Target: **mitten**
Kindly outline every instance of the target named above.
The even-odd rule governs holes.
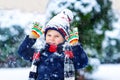
[[[39,38],[44,32],[42,29],[43,26],[38,22],[34,22],[36,23],[33,23],[32,32],[31,30],[31,35],[35,38]]]
[[[69,35],[68,42],[72,45],[74,45],[78,43],[79,38],[78,33],[78,29],[77,28],[73,28],[73,31],[70,32],[70,37]]]

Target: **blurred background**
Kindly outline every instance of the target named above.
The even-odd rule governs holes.
[[[22,80],[26,80],[28,76],[29,70],[31,63],[22,59],[19,55],[18,56],[17,50],[20,44],[28,33],[29,33],[31,28],[32,28],[31,24],[35,21],[39,21],[43,26],[55,15],[62,10],[62,9],[67,8],[73,11],[74,16],[74,20],[71,24],[71,28],[76,27],[78,28],[79,32],[79,42],[83,44],[82,45],[86,52],[89,58],[89,62],[87,66],[83,69],[81,69],[80,73],[82,73],[76,77],[79,77],[79,80],[119,80],[120,78],[119,74],[120,72],[120,4],[119,6],[120,1],[118,0],[0,0],[0,79],[7,80],[9,79],[14,80],[20,80],[22,76]]]

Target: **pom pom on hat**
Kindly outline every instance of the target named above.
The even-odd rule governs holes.
[[[73,19],[73,15],[72,11],[70,11],[69,9],[65,9],[51,19],[47,24],[45,27],[45,37],[48,30],[55,30],[59,32],[63,37],[64,38],[66,39],[69,35],[70,27],[70,23]]]
[[[73,20],[73,13],[68,9],[63,9],[65,10],[61,11],[61,13],[67,15],[67,16],[69,20],[69,22]]]

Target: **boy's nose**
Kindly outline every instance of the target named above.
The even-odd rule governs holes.
[[[54,37],[52,35],[50,39],[52,41],[54,41]]]

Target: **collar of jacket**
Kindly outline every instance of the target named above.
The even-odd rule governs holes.
[[[58,45],[57,46],[56,53],[57,51],[60,55],[63,51],[63,44],[66,42],[64,42]],[[51,45],[47,43],[45,45],[45,51],[46,51],[50,52],[49,49]],[[52,53],[53,52],[51,52],[51,53]]]

